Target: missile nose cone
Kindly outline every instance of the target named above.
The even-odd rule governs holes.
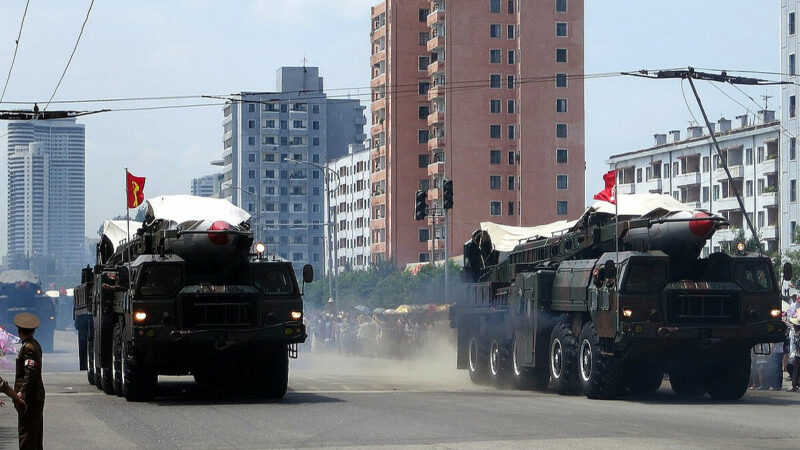
[[[706,238],[711,231],[714,227],[714,222],[710,220],[694,220],[689,222],[689,228],[692,234],[700,238]],[[697,212],[693,213],[693,217],[697,219],[710,217],[709,215],[703,212]]]
[[[230,239],[230,236],[226,234],[222,234],[208,233],[209,240],[214,244],[219,245],[224,245],[228,243]],[[228,223],[224,221],[216,221],[207,229],[210,231],[216,231],[229,230],[233,227]]]

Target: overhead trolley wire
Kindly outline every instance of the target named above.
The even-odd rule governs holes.
[[[79,44],[87,22],[93,6],[95,0],[91,0],[91,2],[88,9],[75,44],[66,65],[56,86],[50,98],[42,110],[46,110],[52,101],[58,90],[70,65]]]
[[[15,46],[13,55],[7,76],[2,93],[0,96],[0,103],[2,103],[4,97],[6,92],[12,71],[16,58],[19,46],[19,42],[21,38],[21,35],[29,4],[31,0],[27,0],[21,21],[19,29],[17,38],[15,41]]]

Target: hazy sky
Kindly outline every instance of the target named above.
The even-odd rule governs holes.
[[[303,58],[320,69],[327,88],[337,95],[351,94],[368,102],[370,7],[376,0],[288,0],[232,1],[96,0],[79,47],[54,100],[95,99],[126,97],[215,94],[275,89],[275,70],[280,66],[301,65]],[[779,0],[658,0],[586,0],[586,73],[693,66],[779,72]],[[188,192],[191,179],[215,171],[208,162],[221,156],[221,106],[109,113],[78,119],[86,125],[86,233],[93,236],[102,219],[124,212],[124,167],[147,179],[146,196]],[[602,186],[603,162],[609,155],[649,146],[655,133],[681,128],[683,135],[690,119],[678,80],[656,81],[625,77],[586,80],[586,115],[587,203]],[[73,47],[90,0],[31,0],[5,101],[46,101],[51,95]],[[26,0],[0,0],[0,82],[4,84]],[[698,85],[711,120],[743,114],[745,109],[706,83]],[[0,167],[0,254],[6,253],[6,156]],[[70,105],[70,109],[118,108],[215,102],[201,100]],[[777,88],[743,88],[747,94],[763,105],[762,94],[771,94],[770,109],[779,107]],[[758,108],[753,102],[730,86],[719,87],[753,112]],[[687,98],[696,116],[700,118],[687,84]],[[551,0],[519,0],[550,5]],[[2,155],[6,154],[6,138],[1,136]],[[15,109],[23,106],[3,104],[0,109]],[[5,134],[5,125],[0,123],[0,135]],[[66,107],[52,104],[50,110]]]

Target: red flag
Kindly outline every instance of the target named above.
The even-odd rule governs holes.
[[[615,184],[616,178],[616,170],[612,170],[603,175],[603,179],[605,183],[605,189],[596,194],[592,199],[604,201],[614,204],[616,204],[616,188]]]
[[[141,205],[144,199],[144,195],[145,177],[137,177],[126,171],[127,208],[135,208]]]

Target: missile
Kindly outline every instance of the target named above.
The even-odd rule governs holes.
[[[220,269],[231,262],[237,253],[240,236],[235,234],[213,233],[217,231],[236,231],[232,225],[224,221],[201,220],[191,224],[187,227],[178,227],[193,233],[181,234],[180,238],[169,243],[169,250],[184,259],[189,271],[200,273],[209,273]],[[209,230],[209,233],[202,233]]]
[[[688,262],[697,258],[706,242],[714,233],[718,227],[718,223],[705,211],[697,210],[693,211],[679,211],[670,213],[656,220],[652,220],[650,227],[634,228],[629,230],[622,239],[624,243],[629,245],[632,249],[637,251],[660,250],[670,256],[674,264],[680,261]]]

